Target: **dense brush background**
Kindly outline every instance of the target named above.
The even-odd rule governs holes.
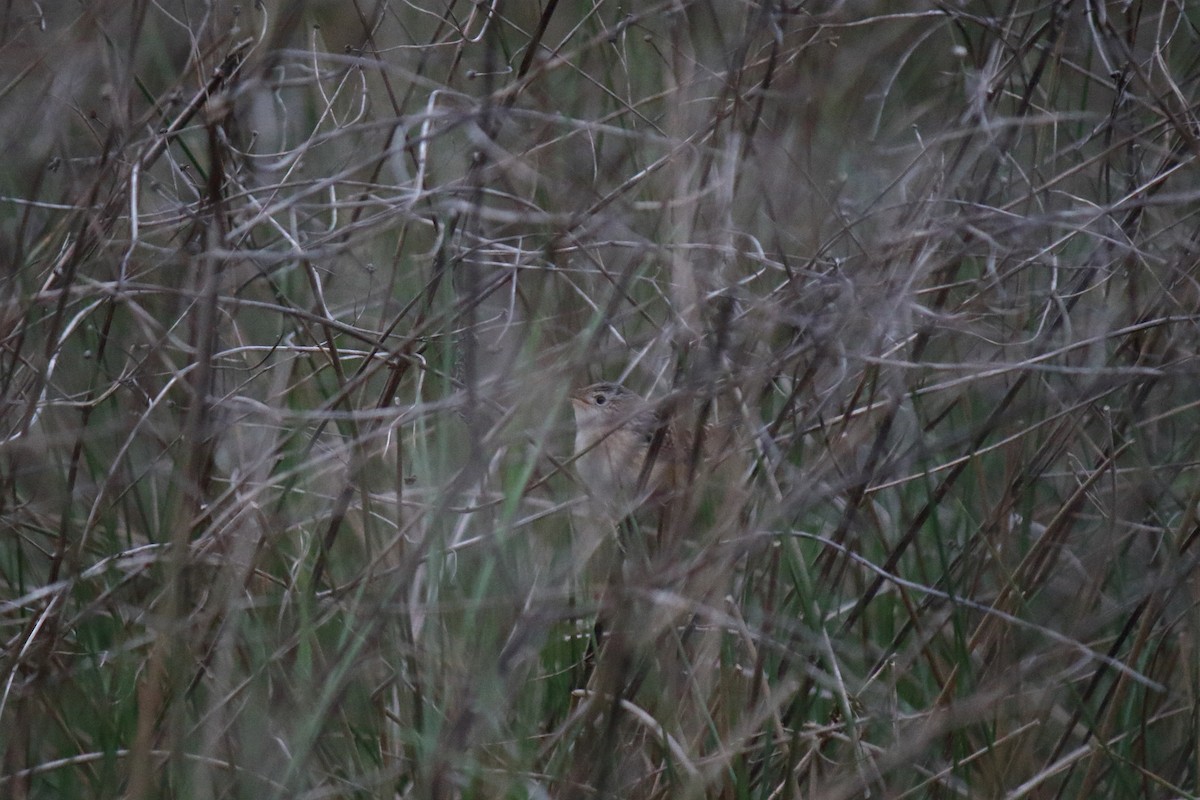
[[[1200,764],[1200,610],[1197,606],[1200,293],[1200,13],[1193,3],[1150,0],[519,1],[19,2],[0,8],[0,796],[180,798],[1173,798],[1194,796]],[[616,379],[689,419],[731,430],[742,468],[710,474],[705,461],[669,529],[645,511],[616,530],[590,507],[572,467],[571,388]]]

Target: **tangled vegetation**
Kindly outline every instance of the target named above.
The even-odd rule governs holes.
[[[7,4],[0,12],[0,551],[0,794],[7,797],[500,798],[1174,798],[1195,796],[1200,755],[1200,611],[1197,607],[1200,294],[1200,16],[1186,3],[1105,0],[717,2],[305,0],[105,2]],[[574,467],[570,391],[597,380],[619,381],[701,430],[720,425],[738,468],[713,470],[697,441],[685,495],[614,525],[589,502]]]

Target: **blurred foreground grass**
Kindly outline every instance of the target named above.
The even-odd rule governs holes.
[[[276,797],[1169,798],[1195,796],[1199,761],[1197,580],[1198,235],[1197,14],[1186,3],[727,3],[272,3],[171,3],[16,4],[0,11],[0,122],[6,146],[0,177],[0,622],[0,795],[8,797]],[[736,429],[748,469],[738,477],[697,475],[696,501],[660,533],[645,515],[618,532],[590,511],[572,471],[568,390],[603,377]]]

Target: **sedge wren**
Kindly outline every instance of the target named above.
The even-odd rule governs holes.
[[[575,448],[577,472],[593,497],[621,517],[647,502],[663,502],[673,493],[686,466],[686,454],[681,452],[679,435],[652,404],[619,384],[597,383],[575,391],[570,396],[576,424]]]

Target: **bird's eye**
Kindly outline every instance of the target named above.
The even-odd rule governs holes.
[[[607,396],[601,393],[596,393],[593,398],[595,405],[600,406],[604,405],[607,401]]]

